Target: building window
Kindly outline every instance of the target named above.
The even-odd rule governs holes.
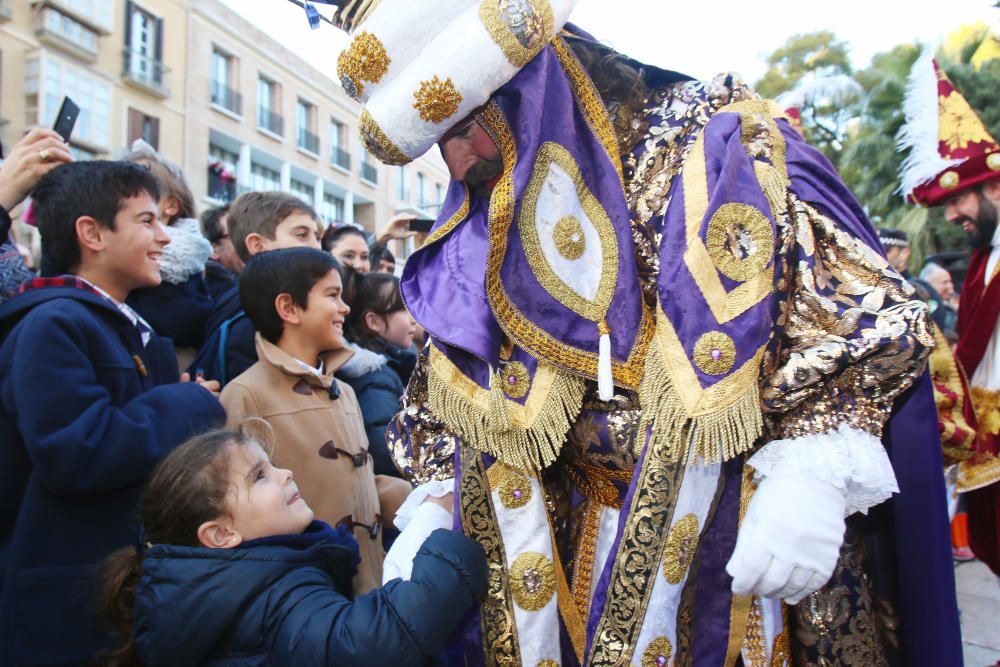
[[[327,225],[343,223],[344,217],[345,203],[343,199],[330,193],[324,193],[323,200],[319,213],[321,217]]]
[[[73,133],[73,140],[103,148],[109,147],[110,107],[111,87],[96,77],[91,76],[86,69],[73,67],[53,57],[47,57],[42,68],[37,57],[25,62],[25,84],[27,121],[29,125],[48,125],[60,107],[63,96],[69,96],[79,105],[80,111]]]
[[[98,49],[98,33],[52,7],[46,7],[42,10],[41,21],[41,26],[46,33],[57,36],[76,46],[92,55],[96,56]]]
[[[281,190],[280,174],[278,171],[271,169],[259,164],[255,163],[251,165],[251,177],[250,190],[255,191],[277,191]]]
[[[360,166],[360,173],[361,179],[373,184],[377,184],[378,180],[378,174],[377,167],[372,163],[368,153],[363,144],[359,146]]]
[[[435,186],[435,201],[433,202],[433,206],[439,214],[444,198],[444,190],[443,186],[438,182]]]
[[[409,201],[409,191],[407,185],[405,165],[400,165],[397,169],[398,191],[398,198],[402,201]]]
[[[83,18],[92,22],[101,27],[108,28],[112,27],[112,20],[114,0],[62,0],[61,4],[64,5],[75,14]]]
[[[316,106],[301,99],[298,99],[296,109],[297,133],[297,146],[314,154],[319,154],[319,138],[315,131],[315,118]]]
[[[314,195],[315,191],[314,187],[296,179],[292,179],[290,182],[290,187],[291,193],[297,196],[310,206],[314,206]]]
[[[234,57],[217,48],[213,48],[211,59],[211,103],[238,115],[242,113],[240,96],[233,85],[237,78],[235,69],[236,63]]]
[[[426,177],[423,173],[419,172],[417,174],[417,201],[418,207],[423,208],[430,202],[427,201],[426,184]]]
[[[224,202],[230,202],[234,200],[237,194],[236,179],[238,156],[239,155],[213,144],[209,146],[208,187],[208,196]]]
[[[165,86],[165,70],[162,60],[163,26],[162,19],[154,16],[129,0],[126,4],[126,13],[124,67],[123,75],[146,86],[162,90]]]
[[[155,149],[159,149],[158,141],[159,139],[159,119],[132,108],[128,108],[128,140],[127,145],[131,146],[134,141],[141,139],[152,146]]]
[[[343,142],[345,130],[345,125],[335,120],[330,121],[330,129],[331,164],[350,170],[350,155],[343,147]]]
[[[277,83],[262,76],[258,81],[258,127],[277,135],[283,135],[283,120],[279,112],[280,106],[280,89]]]

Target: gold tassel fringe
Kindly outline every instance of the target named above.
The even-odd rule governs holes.
[[[585,388],[585,380],[574,376],[563,370],[558,370],[543,404],[530,425],[525,426],[515,423],[508,411],[510,403],[504,396],[499,378],[492,378],[486,412],[432,369],[428,378],[428,404],[434,415],[462,437],[466,444],[495,457],[504,464],[523,471],[541,471],[556,460],[566,439],[567,433],[581,410]]]
[[[757,382],[752,382],[746,391],[730,404],[709,414],[689,417],[657,347],[654,343],[649,350],[643,380],[640,386],[640,399],[644,425],[652,426],[651,439],[647,451],[655,451],[661,440],[671,462],[686,461],[692,453],[703,458],[706,463],[716,463],[728,460],[751,449],[763,433],[763,419]]]

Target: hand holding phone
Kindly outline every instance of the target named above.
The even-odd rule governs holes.
[[[429,233],[435,221],[433,218],[414,218],[409,220],[408,229],[413,232],[424,233]]]

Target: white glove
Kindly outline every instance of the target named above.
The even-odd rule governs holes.
[[[733,577],[732,590],[735,595],[755,595],[772,598],[783,598],[787,604],[795,604],[824,585],[831,577],[837,562],[845,530],[846,491],[830,483],[813,479],[767,477],[762,480],[750,503],[738,534],[735,549],[725,569]]]
[[[413,560],[422,544],[432,532],[438,528],[452,529],[453,525],[453,517],[451,513],[433,502],[425,502],[428,496],[441,497],[453,492],[454,484],[452,479],[445,482],[430,482],[419,487],[413,491],[398,511],[394,523],[402,531],[393,543],[383,562],[383,584],[395,578],[409,579],[411,575]]]

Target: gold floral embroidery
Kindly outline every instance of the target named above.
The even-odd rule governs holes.
[[[509,362],[503,366],[501,373],[504,392],[512,398],[517,399],[523,398],[530,391],[531,379],[526,366],[520,362]]]
[[[601,504],[587,499],[583,517],[583,527],[579,538],[576,544],[572,586],[572,594],[581,618],[588,618],[591,599],[591,588],[602,509]]]
[[[675,522],[667,536],[663,562],[665,579],[671,584],[675,585],[680,583],[692,561],[697,547],[699,526],[697,516],[690,513]]]
[[[348,48],[339,55],[337,65],[338,76],[346,92],[353,98],[358,100],[364,92],[365,86],[363,82],[378,83],[388,70],[391,61],[384,46],[378,38],[368,31],[362,31],[356,35]]]
[[[476,449],[463,447],[461,453],[460,503],[463,529],[468,536],[478,541],[485,551],[488,565],[488,582],[487,591],[480,608],[481,625],[483,638],[482,645],[489,665],[521,665],[520,649],[512,599],[507,584],[508,567],[502,535],[499,530],[481,455]]]
[[[991,143],[992,139],[982,122],[970,106],[964,97],[955,90],[947,95],[939,97],[940,120],[939,125],[939,140],[947,145],[950,150],[965,149],[971,144],[980,143]]]
[[[670,641],[665,637],[659,637],[652,640],[643,653],[640,663],[641,667],[665,667],[669,665],[673,650]]]
[[[766,267],[773,255],[774,247],[772,226],[764,214],[756,208],[742,203],[728,203],[719,207],[713,215],[709,223],[706,235],[706,247],[717,269],[725,276],[736,281],[746,281],[760,274]]]
[[[532,488],[529,479],[521,473],[511,471],[497,488],[500,499],[504,506],[509,509],[516,509],[524,506],[530,501],[532,494]]]
[[[560,667],[559,662],[555,660],[551,659],[545,659],[538,663],[537,667]]]
[[[727,335],[719,331],[712,331],[701,336],[696,343],[692,356],[699,369],[710,375],[722,375],[729,372],[735,361],[736,352],[733,340]]]
[[[385,164],[396,165],[405,165],[412,160],[395,145],[379,126],[367,109],[363,110],[359,119],[359,132],[366,149]]]
[[[456,89],[450,77],[442,81],[435,75],[429,80],[421,81],[418,90],[413,93],[416,100],[413,105],[422,120],[438,124],[454,115],[458,110],[464,97]]]
[[[509,576],[511,593],[516,604],[527,611],[537,611],[543,608],[552,598],[555,591],[555,572],[553,562],[542,554],[534,552],[526,552],[521,554],[516,558],[511,566]]]
[[[586,242],[580,221],[575,216],[565,216],[558,221],[553,229],[553,238],[557,249],[563,257],[569,260],[579,259],[583,254],[586,248]]]
[[[488,33],[512,65],[519,68],[525,66],[545,45],[549,36],[555,33],[554,19],[551,7],[547,0],[483,0],[480,6],[480,18]]]

